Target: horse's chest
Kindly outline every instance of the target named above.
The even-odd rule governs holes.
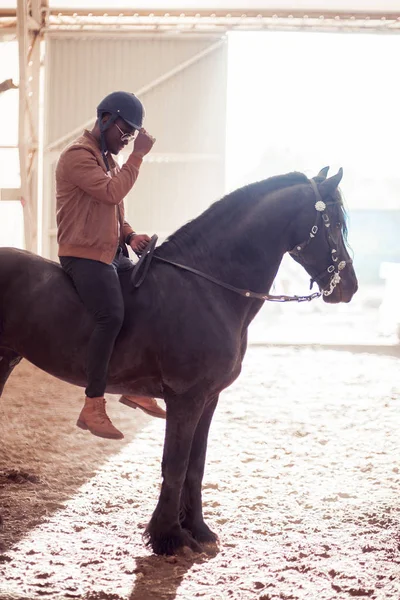
[[[233,344],[231,340],[227,343],[222,343],[215,339],[211,342],[206,335],[203,340],[198,338],[197,344],[181,345],[174,353],[171,349],[164,357],[162,368],[165,377],[170,383],[175,382],[171,388],[189,389],[198,386],[205,386],[219,392],[235,380],[240,373],[242,357],[239,345]]]

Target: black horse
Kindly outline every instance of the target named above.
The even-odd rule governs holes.
[[[158,504],[147,528],[148,541],[156,554],[172,554],[185,545],[197,550],[202,542],[216,541],[216,536],[203,521],[201,490],[209,428],[220,393],[238,377],[247,343],[247,327],[263,304],[262,295],[268,293],[284,254],[289,251],[318,285],[327,303],[349,302],[357,289],[357,279],[345,245],[347,229],[344,210],[338,186],[343,172],[326,179],[326,168],[312,181],[299,172],[278,176],[241,188],[215,203],[196,219],[183,226],[156,250],[147,276],[140,288],[132,292],[129,272],[120,274],[126,305],[125,322],[116,343],[110,366],[107,389],[109,393],[156,396],[166,401],[167,417],[162,469],[163,482]],[[0,250],[0,394],[14,366],[24,357],[48,373],[78,386],[85,386],[85,359],[88,340],[93,324],[75,292],[69,279],[58,264],[27,252],[9,248]],[[218,283],[164,261],[183,264],[215,279]]]

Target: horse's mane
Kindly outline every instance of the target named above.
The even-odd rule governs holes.
[[[205,236],[211,225],[217,223],[221,231],[228,230],[239,220],[241,211],[245,213],[262,197],[277,190],[308,182],[307,176],[299,172],[290,172],[290,173],[273,177],[246,185],[226,195],[221,199],[215,202],[196,218],[188,222],[171,235],[167,239],[160,247],[164,251],[170,248],[186,248]],[[332,195],[328,210],[332,221],[340,224],[344,240],[347,241],[347,216],[344,206],[341,192],[337,189]]]
[[[274,191],[284,188],[307,182],[308,178],[304,174],[297,172],[292,172],[284,175],[274,176],[267,179],[252,183],[242,187],[226,195],[221,199],[215,202],[198,217],[188,222],[171,235],[162,246],[164,247],[171,242],[176,246],[180,246],[182,242],[193,239],[207,231],[208,225],[212,223],[218,222],[218,226],[223,230],[230,227],[230,224],[238,219],[238,213],[236,208],[240,207],[246,210],[262,196]]]

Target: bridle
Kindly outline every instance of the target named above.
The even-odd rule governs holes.
[[[328,241],[331,251],[331,257],[332,263],[324,270],[310,279],[310,291],[315,281],[322,288],[321,280],[326,273],[330,274],[329,288],[321,293],[326,297],[332,294],[336,286],[341,282],[341,273],[348,263],[344,260],[339,261],[338,252],[336,248],[336,243],[331,234],[330,226],[331,225],[328,213],[325,211],[327,206],[336,202],[326,203],[323,201],[316,184],[314,180],[310,180],[316,199],[315,208],[317,213],[315,222],[311,229],[308,240],[294,247],[288,253],[297,258],[299,263],[304,267],[306,261],[300,260],[301,254],[314,238],[315,238],[319,231],[325,229],[327,233]]]
[[[138,288],[143,282],[147,274],[152,258],[164,263],[172,265],[178,268],[192,273],[228,290],[248,298],[252,298],[264,301],[284,302],[293,301],[301,302],[308,301],[321,296],[322,292],[315,292],[311,294],[303,296],[274,295],[259,293],[244,289],[238,288],[220,280],[189,266],[157,256],[154,252],[158,236],[153,235],[145,251],[140,257],[133,270],[131,277],[131,283],[134,288]],[[304,264],[300,260],[300,255],[316,235],[320,231],[324,229],[320,227],[321,218],[328,232],[328,241],[330,245],[333,264],[329,265],[328,268],[318,275],[311,278],[311,288],[314,282],[317,282],[327,271],[331,276],[329,284],[329,290],[322,291],[325,296],[330,295],[341,280],[340,273],[346,266],[346,261],[340,261],[337,266],[337,271],[335,265],[338,260],[337,251],[335,247],[335,243],[329,232],[330,223],[328,214],[324,212],[327,205],[322,199],[317,186],[313,180],[309,180],[312,186],[316,197],[315,207],[317,214],[315,222],[311,229],[308,239],[304,242],[295,246],[289,253],[297,258],[300,264]]]

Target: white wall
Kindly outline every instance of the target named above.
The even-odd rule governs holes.
[[[96,106],[107,93],[121,89],[137,93],[146,108],[145,128],[157,139],[154,148],[143,164],[138,181],[126,200],[127,218],[135,230],[158,234],[161,239],[198,214],[224,193],[227,53],[223,38],[206,36],[181,38],[105,36],[100,38],[68,37],[50,38],[48,48],[45,118],[45,147],[78,127],[75,137],[81,133],[83,124],[96,116]],[[60,150],[68,143],[64,140],[54,152],[45,154],[44,215],[47,220],[44,230],[50,230],[50,242],[45,249],[45,254],[52,257],[56,255],[54,166]],[[171,71],[175,72],[165,80],[160,80]],[[198,61],[190,61],[200,55]]]

